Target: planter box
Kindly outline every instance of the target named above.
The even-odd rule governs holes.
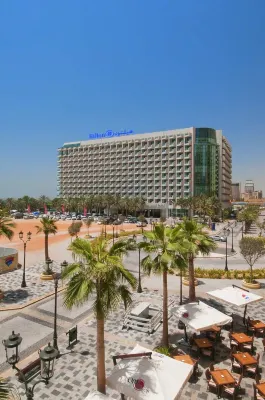
[[[46,280],[53,280],[54,279],[54,275],[52,274],[53,275],[49,275],[41,274],[40,277],[40,279],[45,281]]]
[[[182,285],[189,286],[189,279],[183,278],[182,283],[184,284]],[[195,286],[198,286],[198,281],[195,277],[194,282]]]
[[[243,280],[242,286],[246,288],[253,289],[258,289],[262,286],[261,285],[259,282],[253,283],[245,282],[247,281]]]

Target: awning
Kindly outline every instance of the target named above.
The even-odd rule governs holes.
[[[245,306],[251,303],[263,300],[263,297],[249,292],[249,291],[233,286],[229,286],[229,287],[208,292],[207,293],[209,296],[214,298],[231,304],[237,306],[242,307],[240,306]]]
[[[173,359],[164,355],[152,351],[151,358],[146,357],[142,357],[121,359],[114,368],[111,374],[107,379],[107,385],[112,388],[125,395],[127,400],[173,400],[178,399],[183,388],[192,374],[193,366]],[[151,351],[138,345],[136,345],[131,354],[149,352]]]
[[[111,400],[112,399],[108,396],[96,391],[89,393],[88,396],[83,400],[109,400],[107,399]]]
[[[209,328],[214,325],[218,325],[220,326],[225,325],[231,322],[232,318],[210,306],[201,301],[198,302],[190,303],[176,307],[173,307],[172,310],[179,318],[185,325],[196,331],[200,331],[205,330]]]
[[[245,324],[245,320],[247,309],[247,305],[255,302],[263,300],[263,297],[252,293],[247,290],[246,290],[235,285],[231,286],[213,291],[207,292],[208,295],[218,300],[221,300],[228,303],[238,307],[245,307],[243,319],[243,323]]]

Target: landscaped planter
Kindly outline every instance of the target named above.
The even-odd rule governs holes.
[[[184,284],[182,285],[189,286],[189,279],[187,278],[183,278],[182,283]],[[198,286],[198,281],[195,277],[194,281],[194,285],[197,286]]]
[[[256,281],[252,283],[248,282],[247,283],[244,279],[242,285],[242,286],[246,288],[253,289],[258,289],[262,286],[261,285],[260,283]]]
[[[45,281],[46,280],[53,280],[54,279],[54,275],[53,274],[49,275],[41,273],[43,274],[40,275],[40,279]]]

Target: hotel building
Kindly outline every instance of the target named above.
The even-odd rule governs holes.
[[[93,194],[119,194],[123,196],[141,196],[145,198],[148,209],[160,210],[161,215],[172,215],[176,213],[173,203],[174,199],[202,194],[215,195],[221,200],[224,206],[228,206],[231,199],[231,146],[220,130],[216,130],[208,128],[196,128],[191,128],[140,134],[135,134],[131,131],[114,132],[108,131],[104,134],[91,134],[89,140],[84,141],[65,143],[58,151],[58,196],[65,197],[72,197]]]

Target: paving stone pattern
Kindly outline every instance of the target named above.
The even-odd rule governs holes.
[[[96,322],[93,318],[79,325],[79,342],[72,351],[66,349],[68,345],[67,340],[61,337],[59,345],[63,356],[56,361],[55,372],[48,386],[41,384],[36,387],[36,399],[77,400],[84,400],[88,393],[96,388]],[[152,336],[144,333],[131,330],[122,330],[124,314],[124,310],[121,306],[118,311],[111,314],[105,325],[106,363],[106,374],[109,374],[113,366],[112,359],[113,355],[128,353],[132,350],[136,342],[151,349],[159,345],[162,332],[162,325]],[[210,400],[218,398],[216,394],[208,392],[205,377],[205,370],[209,365],[211,360],[205,357],[200,359],[199,366],[201,374],[197,382],[187,384],[179,399]],[[215,368],[227,368],[231,370],[230,352],[228,336],[228,332],[222,330],[223,341],[216,346]],[[235,313],[236,324],[234,329],[239,332],[245,331],[242,321],[243,309],[235,308],[212,300],[201,298],[207,303],[226,313]],[[242,381],[240,397],[242,400],[253,399],[253,379],[245,376]],[[178,321],[174,314],[169,321],[169,327],[170,343],[175,344],[183,335],[183,331],[177,330]],[[253,318],[259,318],[265,322],[265,304],[264,301],[248,306],[248,315]],[[154,304],[162,305],[162,296],[155,292],[148,292],[141,294],[135,294],[134,300],[149,300]],[[261,375],[265,378],[265,360],[263,356],[262,338],[254,338],[255,354],[261,353]],[[114,399],[120,398],[118,393],[107,388],[108,395]],[[170,296],[169,303],[173,301],[178,303],[178,296]],[[180,347],[186,352],[190,353],[189,348],[181,343]],[[18,387],[23,400],[23,387]],[[12,382],[18,384],[12,377]],[[195,358],[195,354],[190,354]]]
[[[4,293],[4,299],[0,303],[1,308],[9,307],[13,305],[22,305],[42,296],[44,296],[54,291],[54,281],[43,281],[40,279],[40,275],[44,269],[44,261],[34,265],[26,268],[26,278],[27,288],[21,288],[22,277],[23,273],[23,269],[18,270],[3,274],[0,275],[0,286]],[[61,273],[61,268],[60,263],[54,261],[51,266],[54,272]]]

